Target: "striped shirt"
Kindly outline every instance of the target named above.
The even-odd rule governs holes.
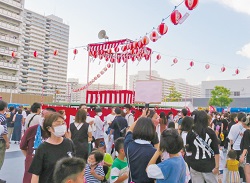
[[[2,135],[4,135],[8,134],[7,125],[6,119],[5,115],[1,114],[0,115],[0,124],[3,125],[4,129],[4,131],[0,136],[0,140],[4,140],[3,139]]]
[[[90,171],[91,169],[91,168],[87,163],[85,170],[85,177],[86,183],[101,183],[101,181],[97,179],[92,175]],[[95,168],[95,171],[97,175],[105,176],[103,169],[103,167],[99,165],[98,164]]]

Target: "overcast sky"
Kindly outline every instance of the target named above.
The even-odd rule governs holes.
[[[174,26],[168,18],[165,22],[169,27],[168,33],[156,42],[148,44],[153,50],[161,53],[162,59],[155,64],[156,54],[152,55],[152,69],[158,71],[161,77],[171,79],[184,78],[191,84],[199,84],[204,80],[246,79],[250,74],[250,0],[201,0],[197,8],[189,12],[183,3],[178,9],[182,14],[189,13],[190,15],[185,22],[181,25]],[[161,1],[149,0],[86,0],[25,0],[25,8],[46,15],[53,14],[63,18],[64,22],[70,26],[70,39],[69,48],[90,44],[88,43],[100,42],[97,35],[100,30],[105,29],[110,39],[113,40],[128,38],[134,40],[139,38],[160,24],[162,19],[168,16],[176,5],[183,0],[161,0]],[[82,83],[86,82],[87,62],[87,51],[80,48],[75,60],[73,60],[73,51],[69,49],[68,70],[68,78],[79,78]],[[129,62],[129,74],[135,74],[140,70],[149,70],[149,62],[143,61],[140,64]],[[125,85],[125,67],[120,64],[117,69],[117,82],[121,85]],[[91,66],[91,78],[100,72],[107,62],[103,61],[99,66],[99,61],[95,61]],[[99,83],[107,83],[111,84],[113,80],[113,70],[111,69],[98,80]],[[172,61],[175,57],[179,57],[179,62],[175,65],[171,67]],[[195,63],[193,68],[188,70],[191,59]],[[224,64],[227,70],[223,73],[219,71]],[[233,76],[236,68],[239,68],[240,74]],[[210,69],[205,69],[205,64],[210,64]]]

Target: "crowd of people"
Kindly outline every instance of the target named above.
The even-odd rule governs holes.
[[[88,107],[84,104],[80,105],[75,115],[75,121],[67,126],[65,122],[67,110],[56,111],[52,108],[42,109],[41,104],[35,103],[31,106],[30,113],[21,106],[16,110],[11,106],[8,110],[6,102],[0,100],[0,134],[0,169],[4,161],[5,150],[10,147],[10,141],[18,143],[25,157],[23,183],[120,183],[152,183],[156,182],[175,183],[215,183],[219,182],[232,183],[250,182],[250,133],[250,116],[244,113],[210,113],[206,111],[194,111],[190,114],[186,109],[182,109],[176,116],[170,111],[167,115],[162,111],[159,115],[154,109],[144,108],[139,118],[135,120],[130,103],[121,107],[113,107],[110,114],[103,118],[102,109],[98,107],[95,108],[95,116],[89,116]],[[0,179],[0,183],[6,181]]]

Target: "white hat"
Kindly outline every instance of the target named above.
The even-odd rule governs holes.
[[[4,132],[4,128],[3,125],[0,125],[0,134],[1,136]]]

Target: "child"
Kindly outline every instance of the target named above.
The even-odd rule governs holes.
[[[179,155],[179,153],[183,147],[183,141],[181,137],[179,135],[177,130],[171,128],[162,132],[161,137],[159,148],[151,159],[146,170],[148,177],[156,179],[156,182],[167,182],[176,183],[180,182],[184,183],[186,180],[186,165],[184,160],[182,156]],[[169,159],[165,160],[159,164],[155,164],[160,155],[165,151],[169,153]]]
[[[219,139],[218,138],[218,142],[220,157],[219,166],[219,170],[218,183],[222,183],[223,176],[223,172],[224,168],[225,167],[223,163],[224,157],[222,149],[223,148],[219,145],[221,144],[221,140]]]
[[[232,150],[231,149],[228,153],[228,160],[226,162],[226,166],[228,170],[226,178],[227,179],[227,183],[240,183],[240,177],[238,169],[239,169],[239,162],[237,159],[236,161],[237,155],[236,151]]]
[[[124,139],[122,136],[115,141],[115,149],[118,153],[118,157],[114,160],[111,171],[111,174],[110,183],[118,182],[121,183],[127,183],[128,181],[128,177],[129,173],[128,166],[127,162],[125,160],[124,143]]]
[[[85,163],[83,159],[74,157],[72,158],[68,157],[62,159],[57,162],[55,168],[53,176],[54,182],[55,183],[83,183]]]
[[[98,151],[92,151],[89,156],[87,162],[87,164],[85,170],[85,177],[86,183],[101,183],[102,180],[104,180],[104,176],[105,176],[102,166],[98,165],[101,161],[103,161],[104,154],[102,152]]]
[[[108,153],[106,153],[106,147],[105,142],[100,142],[98,149],[100,152],[104,153],[104,161],[101,163],[99,164],[103,166],[104,174],[105,172],[105,177],[104,181],[110,180],[109,179],[110,175],[111,167],[113,163],[113,159],[111,155]]]

